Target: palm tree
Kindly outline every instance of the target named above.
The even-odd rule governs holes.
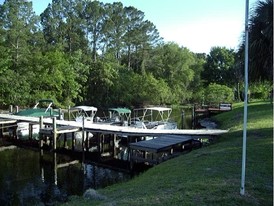
[[[259,1],[257,4],[250,21],[250,48],[251,66],[251,70],[254,74],[252,76],[259,77],[263,79],[272,80],[273,78],[273,0],[268,0],[264,1]]]
[[[273,77],[273,0],[261,0],[257,2],[257,3],[251,13],[249,24],[249,55],[250,59],[249,73],[250,80],[253,82],[267,80],[272,81]],[[238,52],[238,56],[243,56],[245,42],[243,41]]]

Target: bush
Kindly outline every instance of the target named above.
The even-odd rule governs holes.
[[[232,102],[234,99],[234,94],[232,89],[224,85],[220,85],[215,83],[211,84],[205,89],[205,102],[210,105],[217,105],[222,102]]]
[[[263,82],[260,82],[251,84],[250,86],[251,94],[251,98],[254,99],[260,99],[264,100],[268,99],[271,91],[272,91],[273,87],[272,83],[267,81]]]

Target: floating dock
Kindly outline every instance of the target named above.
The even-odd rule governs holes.
[[[153,139],[145,141],[141,141],[134,143],[130,143],[129,147],[130,149],[130,160],[131,166],[132,168],[134,163],[143,162],[149,165],[153,165],[158,164],[166,160],[174,157],[179,155],[180,154],[184,151],[192,149],[196,141],[190,136],[160,136],[160,137]]]

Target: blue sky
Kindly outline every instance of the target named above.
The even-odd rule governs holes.
[[[181,46],[187,47],[190,51],[200,53],[209,53],[211,47],[216,46],[224,46],[232,49],[236,49],[240,42],[243,31],[244,33],[245,11],[245,4],[246,0],[121,0],[124,6],[133,6],[145,13],[145,18],[155,24],[161,36],[166,42],[171,41],[178,43]],[[51,1],[52,0],[33,0],[34,11],[39,14],[44,10]],[[250,10],[258,0],[249,0]],[[113,0],[100,0],[104,3],[113,3]],[[0,0],[1,4],[4,0]]]

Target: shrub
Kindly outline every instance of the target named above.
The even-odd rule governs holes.
[[[220,85],[215,83],[211,84],[205,89],[205,102],[210,105],[217,105],[222,102],[232,102],[234,98],[234,94],[232,89],[224,85]]]
[[[250,86],[251,94],[251,98],[254,99],[260,99],[265,100],[269,98],[270,93],[273,88],[273,86],[271,82],[265,81],[264,82],[260,82],[251,84]]]

